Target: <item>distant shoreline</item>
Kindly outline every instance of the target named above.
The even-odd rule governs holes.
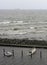
[[[41,40],[29,40],[28,38],[22,39],[12,39],[4,38],[0,38],[0,46],[4,46],[17,47],[24,47],[29,48],[33,47],[40,48],[47,48],[47,41]]]

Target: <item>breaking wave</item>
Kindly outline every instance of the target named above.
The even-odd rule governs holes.
[[[4,22],[0,22],[0,24],[9,24],[11,22],[6,22],[8,21]]]

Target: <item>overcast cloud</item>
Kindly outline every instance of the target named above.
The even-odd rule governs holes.
[[[47,9],[47,0],[0,0],[0,9]]]

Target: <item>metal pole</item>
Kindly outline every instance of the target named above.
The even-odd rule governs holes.
[[[31,59],[32,57],[32,52],[31,54]]]
[[[12,53],[14,57],[14,50],[12,50]]]
[[[40,51],[40,60],[42,57],[42,51]]]
[[[5,49],[3,49],[3,54],[5,57]]]
[[[21,56],[23,57],[23,49],[21,52]]]

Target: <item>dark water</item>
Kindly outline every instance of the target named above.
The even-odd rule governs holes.
[[[47,40],[47,10],[0,10],[0,37],[4,38],[2,37],[7,38],[27,38],[32,39],[43,40]]]
[[[30,49],[31,48],[22,48],[10,47],[0,47],[0,65],[47,65],[47,49],[38,49],[37,47],[37,50],[35,54],[31,57],[32,56],[27,55]],[[13,48],[14,51],[14,55],[16,56],[12,57],[14,56],[10,57],[4,57],[3,54],[3,49],[7,50],[5,51],[10,51],[11,52]],[[42,53],[42,58],[40,58],[40,50]],[[21,52],[23,49],[23,57],[21,56]]]

